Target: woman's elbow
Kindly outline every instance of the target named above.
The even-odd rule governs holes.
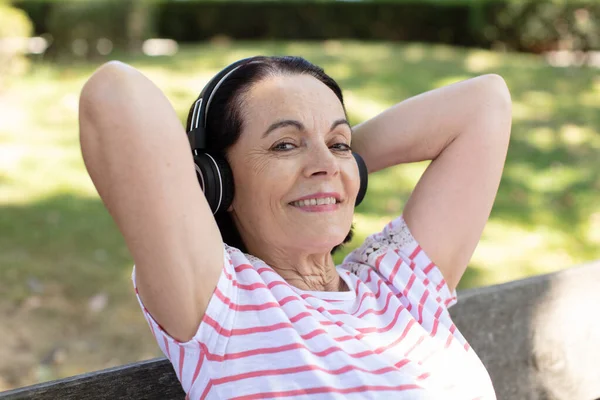
[[[128,69],[134,69],[120,62],[111,61],[98,68],[87,81],[82,88],[79,101],[79,137],[82,154],[86,162],[96,152],[104,141],[106,133],[112,131],[106,127],[113,123],[119,105],[126,94],[128,78]]]
[[[477,103],[480,108],[480,115],[483,119],[482,121],[485,125],[487,131],[491,128],[497,128],[492,130],[507,137],[510,135],[512,120],[512,104],[510,92],[508,86],[505,81],[500,75],[494,74],[488,74],[479,77],[479,86]]]
[[[127,81],[126,75],[130,74],[129,70],[133,68],[119,61],[111,61],[104,64],[96,70],[84,85],[80,94],[79,110],[84,114],[79,116],[86,116],[88,112],[96,110],[106,101],[119,95],[119,93],[123,88]]]
[[[80,94],[79,105],[79,118],[80,136],[89,135],[99,131],[98,126],[106,124],[107,120],[114,118],[115,114],[121,112],[124,105],[131,96],[135,83],[133,78],[137,72],[133,67],[118,61],[111,61],[104,64],[96,70],[83,86]]]
[[[512,113],[512,102],[510,92],[506,82],[502,76],[495,74],[488,74],[480,77],[483,81],[483,94],[485,97],[483,104],[491,104],[496,111],[503,113],[510,117]]]

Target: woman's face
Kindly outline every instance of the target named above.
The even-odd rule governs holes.
[[[293,249],[309,252],[328,252],[343,241],[351,227],[355,201],[359,186],[358,168],[350,150],[351,130],[346,120],[343,107],[333,91],[314,77],[307,75],[272,76],[255,84],[243,99],[242,113],[244,121],[240,139],[229,149],[228,156],[235,180],[235,195],[231,208],[244,241],[250,249],[269,245],[269,249]]]

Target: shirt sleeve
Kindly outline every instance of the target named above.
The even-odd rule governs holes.
[[[403,217],[399,216],[386,225],[383,230],[368,237],[362,245],[347,256],[346,261],[363,263],[374,269],[394,290],[398,294],[402,295],[409,303],[409,307],[416,306],[421,307],[432,302],[445,308],[449,308],[457,302],[456,290],[450,290],[439,268],[432,261],[411,233]]]
[[[220,334],[226,328],[222,327],[233,323],[233,312],[229,307],[229,302],[236,297],[236,289],[233,278],[235,271],[227,246],[223,250],[223,267],[216,287],[211,297],[203,318],[193,338],[186,342],[181,342],[171,337],[153,317],[144,305],[139,295],[136,283],[136,270],[133,266],[132,279],[136,297],[153,335],[159,347],[163,353],[172,363],[184,390],[188,392],[198,376],[200,371],[198,369],[206,365],[205,359],[213,356],[215,352],[220,353],[225,346],[227,337]],[[194,363],[191,369],[188,363]],[[219,322],[215,321],[218,315]]]

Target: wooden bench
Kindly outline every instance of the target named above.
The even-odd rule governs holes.
[[[600,394],[600,261],[558,272],[493,286],[468,290],[459,293],[459,303],[450,310],[456,324],[478,354],[490,373],[500,400],[599,400]],[[95,372],[0,393],[0,400],[111,399],[145,400],[183,399],[184,395],[171,366],[165,359],[156,359]]]

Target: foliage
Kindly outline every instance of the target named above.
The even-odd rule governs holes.
[[[47,55],[53,59],[76,56],[86,58],[93,58],[115,49],[139,50],[141,41],[152,35],[152,3],[142,0],[97,0],[93,1],[72,1],[49,3],[35,3],[27,7],[38,18],[42,18],[45,30],[52,38],[52,44]]]
[[[482,18],[473,21],[473,31],[483,35],[487,41],[504,43],[513,49],[536,52],[559,49],[564,50],[582,50],[586,51],[600,49],[600,7],[598,3],[592,4],[547,2],[535,1],[510,1],[500,6],[499,4],[482,7]]]
[[[26,66],[26,61],[21,48],[23,42],[18,40],[28,38],[31,36],[33,29],[32,23],[24,11],[11,6],[5,1],[0,2],[0,88],[3,84],[3,79],[23,71]]]
[[[575,2],[524,0],[431,0],[419,2],[406,0],[392,1],[312,1],[308,2],[284,1],[170,1],[136,0],[59,1],[33,2],[29,0],[20,0],[16,3],[28,12],[35,21],[37,33],[46,32],[55,37],[55,49],[65,48],[69,50],[76,39],[87,41],[92,49],[99,37],[109,38],[118,48],[127,45],[131,36],[131,20],[144,21],[143,27],[139,29],[138,38],[148,37],[150,33],[184,42],[195,42],[221,36],[237,39],[323,39],[346,38],[366,40],[415,41],[490,48],[499,47],[528,52],[539,52],[559,49],[588,51],[600,49],[600,3],[584,0]]]

